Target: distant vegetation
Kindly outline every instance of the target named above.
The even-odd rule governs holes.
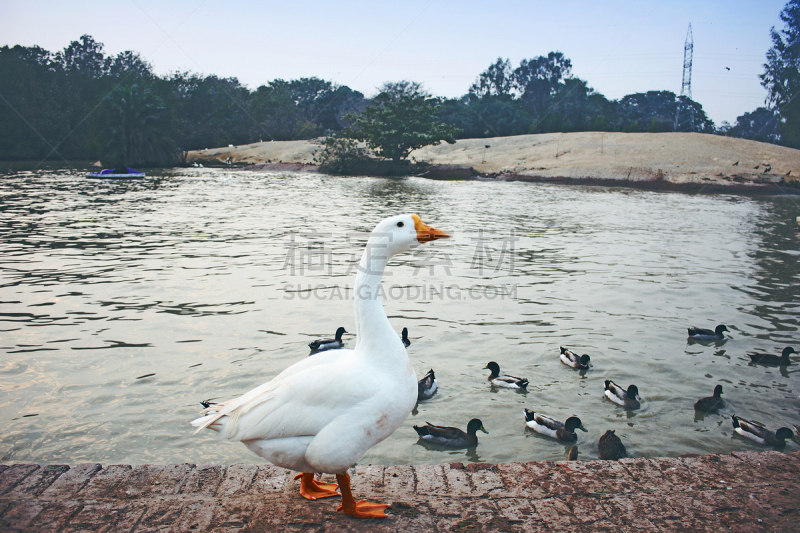
[[[599,131],[644,132],[689,131],[690,125],[674,121],[680,105],[694,108],[694,130],[800,147],[800,56],[800,0],[791,0],[780,15],[785,29],[772,31],[773,47],[768,51],[762,83],[768,91],[770,107],[762,107],[739,116],[734,124],[713,125],[700,104],[669,91],[647,91],[610,101],[572,73],[572,62],[559,51],[524,60],[516,68],[501,57],[480,74],[464,96],[452,99],[434,97],[424,92],[419,84],[407,81],[386,84],[372,100],[352,89],[316,78],[285,81],[278,78],[251,91],[235,79],[178,72],[163,76],[154,75],[151,65],[131,50],[107,57],[101,44],[86,34],[55,54],[37,46],[0,47],[0,159],[102,160],[105,165],[160,166],[178,163],[187,150],[252,143],[262,140],[296,140],[336,134],[338,144],[328,146],[332,151],[355,150],[344,138],[364,140],[378,155],[394,160],[403,159],[416,147],[462,138],[476,138],[552,132]]]

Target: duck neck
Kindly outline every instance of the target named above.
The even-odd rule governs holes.
[[[355,351],[362,354],[380,354],[383,361],[387,354],[395,350],[387,350],[387,340],[393,340],[402,348],[401,341],[394,332],[384,310],[381,295],[381,280],[389,258],[386,243],[383,239],[372,236],[369,241],[360,262],[354,288],[355,296],[355,312],[357,335]]]

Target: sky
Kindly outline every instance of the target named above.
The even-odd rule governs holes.
[[[38,45],[55,53],[86,33],[102,44],[108,56],[127,50],[138,51],[160,76],[177,70],[235,78],[252,90],[277,78],[288,80],[315,76],[373,96],[384,82],[406,80],[420,82],[433,96],[456,97],[466,94],[478,75],[500,56],[518,67],[520,61],[560,50],[573,64],[573,74],[610,99],[648,90],[667,90],[681,94],[685,40],[691,23],[694,46],[691,94],[717,126],[764,105],[767,94],[760,82],[766,52],[771,46],[770,29],[784,27],[779,17],[786,0],[703,0],[504,1],[481,2],[467,0],[341,1],[164,0],[0,0],[0,45]]]

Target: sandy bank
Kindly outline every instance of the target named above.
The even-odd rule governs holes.
[[[664,186],[727,187],[761,189],[778,189],[791,180],[800,180],[800,150],[752,141],[705,134],[688,133],[633,133],[577,132],[460,140],[454,145],[447,144],[419,149],[411,154],[413,160],[432,164],[473,168],[475,174],[493,179],[543,181],[584,181],[609,184],[628,183],[633,185],[659,182]],[[190,152],[188,160],[201,159],[224,161],[229,157],[236,163],[276,165],[290,163],[303,163],[296,170],[316,170],[314,159],[323,148],[321,140],[271,142]],[[466,177],[470,172],[461,172],[457,177]]]

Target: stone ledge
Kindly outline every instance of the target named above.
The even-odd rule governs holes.
[[[617,461],[450,464],[415,466],[357,466],[352,473],[356,497],[390,503],[389,519],[360,521],[336,513],[337,498],[309,502],[298,496],[298,483],[289,471],[269,465],[118,465],[80,464],[75,466],[22,464],[0,465],[0,531],[50,532],[97,531],[200,531],[253,532],[274,529],[281,531],[628,531],[795,531],[800,517],[800,494],[796,489],[800,470],[800,452],[784,453],[768,451],[677,458],[631,459]]]

